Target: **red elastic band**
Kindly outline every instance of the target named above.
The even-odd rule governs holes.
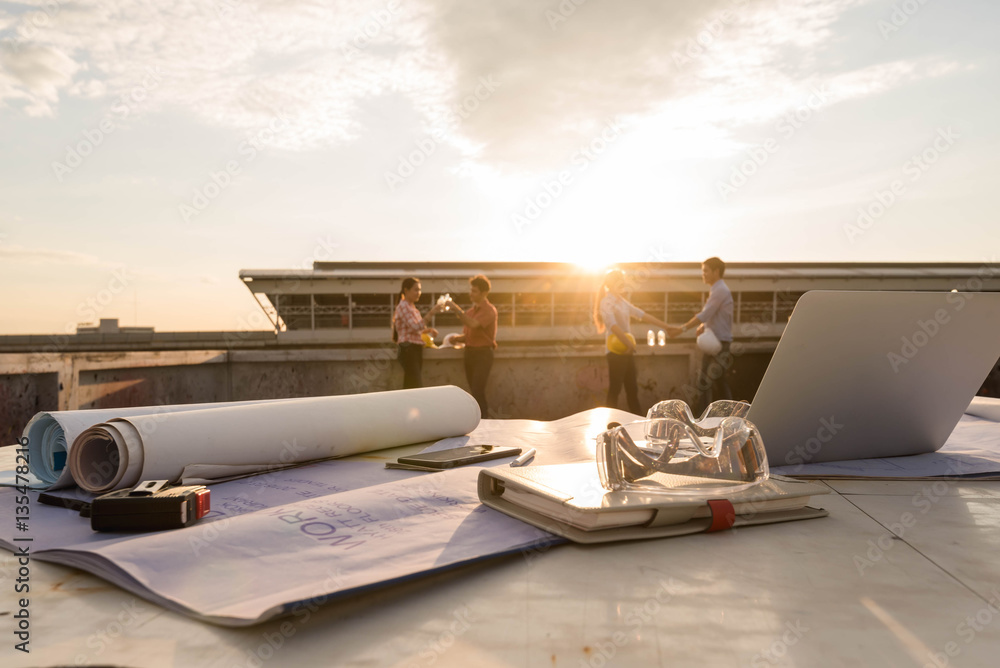
[[[705,532],[713,532],[732,528],[736,516],[733,504],[728,500],[724,499],[708,500],[708,502],[712,515],[712,521],[710,526]]]

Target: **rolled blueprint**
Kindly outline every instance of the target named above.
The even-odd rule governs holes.
[[[29,456],[29,471],[39,481],[28,486],[38,489],[62,488],[74,484],[67,465],[70,446],[80,434],[94,425],[111,419],[142,415],[160,415],[175,412],[211,409],[225,406],[250,405],[285,400],[260,400],[241,402],[227,402],[84,410],[41,412],[32,417],[23,431],[23,436],[27,441]]]
[[[77,485],[96,494],[133,486],[142,480],[180,480],[185,469],[196,465],[201,477],[220,477],[248,471],[264,471],[313,460],[345,456],[390,447],[423,442],[469,433],[479,424],[480,411],[476,400],[454,385],[408,390],[278,401],[249,405],[232,405],[201,410],[121,417],[97,424],[79,434],[69,451],[69,468]]]
[[[976,396],[972,400],[969,406],[964,413],[996,422],[1000,422],[1000,399],[989,397],[985,397]]]

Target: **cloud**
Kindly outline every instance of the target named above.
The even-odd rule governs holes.
[[[20,245],[5,244],[0,246],[0,257],[35,265],[43,265],[47,264],[64,266],[68,265],[84,267],[108,267],[117,266],[100,260],[95,256],[78,252],[47,249],[30,248]]]
[[[492,3],[488,13],[471,3],[438,3],[431,30],[433,41],[443,54],[439,57],[453,69],[455,84],[450,98],[437,103],[454,108],[486,78],[493,77],[501,83],[497,91],[461,124],[461,131],[479,146],[484,160],[518,162],[533,156],[536,162],[562,158],[614,116],[646,114],[678,93],[678,78],[672,55],[688,35],[694,35],[724,3],[602,2],[593,1],[577,6],[571,2],[525,3],[511,0]]]
[[[73,251],[32,247],[3,243],[4,239],[0,234],[0,258],[6,266],[18,264],[47,268],[52,271],[63,269],[78,271],[89,269],[111,272],[126,270],[129,276],[154,281],[170,282],[176,278],[168,273],[159,272],[140,267],[131,266],[119,261],[114,262],[102,259],[94,255]]]
[[[393,89],[400,68],[395,65],[398,54],[385,49],[405,40],[396,34],[407,29],[403,10],[385,16],[386,1],[320,3],[307,1],[279,3],[244,0],[217,0],[209,3],[172,5],[111,0],[105,2],[55,6],[45,27],[25,30],[26,17],[16,21],[0,12],[0,20],[15,27],[5,50],[4,73],[0,73],[0,103],[16,100],[28,101],[34,114],[55,112],[59,92],[76,96],[107,99],[109,104],[143,83],[151,70],[163,71],[163,78],[136,112],[148,112],[172,107],[190,113],[211,124],[248,132],[259,131],[281,114],[290,119],[291,130],[281,133],[274,144],[288,148],[310,148],[349,141],[360,131],[358,101]],[[360,41],[364,48],[348,53],[345,47]]]
[[[137,113],[170,108],[192,114],[207,123],[252,135],[280,117],[288,121],[272,144],[285,149],[306,150],[354,142],[365,132],[364,101],[390,95],[410,102],[427,132],[438,132],[467,156],[484,164],[528,170],[556,166],[613,118],[675,120],[679,132],[690,122],[717,125],[708,135],[771,118],[798,104],[809,87],[836,81],[834,101],[881,92],[912,79],[948,69],[940,63],[898,63],[823,72],[816,60],[837,41],[838,20],[864,0],[715,0],[680,3],[657,0],[551,0],[544,2],[497,0],[487,4],[440,0],[295,1],[219,0],[202,4],[141,4],[128,0],[107,0],[98,4],[56,5],[43,27],[35,26],[0,74],[0,101],[22,100],[27,114],[54,114],[60,94],[114,101],[135,88],[154,70],[163,73]],[[16,20],[0,13],[0,21],[24,34],[25,15]]]
[[[433,24],[434,41],[454,70],[453,103],[485,76],[495,76],[501,83],[499,90],[460,126],[482,161],[503,164],[553,166],[565,161],[581,143],[589,142],[611,117],[639,120],[652,117],[688,133],[693,126],[712,124],[724,129],[771,119],[802,103],[811,90],[831,77],[843,86],[831,102],[886,89],[891,74],[863,89],[864,75],[848,72],[817,72],[815,55],[835,39],[835,25],[845,12],[866,0],[761,0],[731,0],[697,3],[671,3],[638,1],[537,4],[498,0],[490,16],[470,3],[440,3]],[[424,111],[433,120],[434,109]]]
[[[60,49],[32,44],[22,44],[15,47],[7,43],[0,51],[0,67],[4,72],[0,79],[0,94],[27,101],[25,112],[30,116],[52,116],[54,104],[58,101],[60,90],[68,85],[80,66]]]

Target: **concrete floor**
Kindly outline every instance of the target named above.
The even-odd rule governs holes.
[[[568,545],[446,572],[245,629],[218,628],[171,613],[83,572],[41,562],[31,564],[31,655],[16,652],[9,632],[0,652],[4,666],[53,665],[206,666],[315,665],[376,666],[828,666],[994,666],[1000,642],[1000,482],[829,481],[832,493],[814,500],[831,513],[827,518],[677,538],[593,546]],[[17,565],[12,554],[0,553],[2,613],[16,609],[11,583]]]

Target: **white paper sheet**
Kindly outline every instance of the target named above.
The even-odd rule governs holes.
[[[980,397],[978,396],[974,398],[965,412],[967,414],[996,422],[1000,422],[1000,399],[989,397]]]
[[[936,452],[910,456],[866,459],[776,467],[770,468],[773,473],[798,477],[821,478],[865,478],[920,479],[934,477],[979,477],[1000,475],[1000,423],[968,415],[964,415],[943,447]]]
[[[646,418],[622,410],[607,408],[595,408],[552,421],[514,420],[482,420],[477,428],[466,436],[446,438],[428,447],[423,451],[433,451],[459,447],[466,445],[494,445],[520,447],[524,450],[534,448],[538,451],[531,465],[574,463],[595,460],[596,450],[596,437],[605,430],[610,422],[625,424]]]
[[[14,530],[14,490],[0,490],[0,546],[13,550],[15,538],[31,536],[31,558],[81,568],[165,607],[218,624],[246,626],[294,609],[299,602],[353,594],[359,590],[497,555],[564,541],[479,504],[476,484],[479,466],[432,474],[385,470],[379,462],[329,461],[211,486],[213,512],[199,523],[184,529],[144,534],[95,533],[74,511],[39,504],[32,492],[30,532],[19,534]]]
[[[525,550],[563,541],[479,504],[476,482],[480,466],[429,474],[384,469],[382,462],[326,461],[212,486],[212,514],[188,529],[145,535],[101,534],[90,531],[89,524],[72,511],[32,503],[33,558],[58,562],[84,569],[172,609],[222,624],[247,625],[294,608],[296,600],[352,594],[363,588],[512,551]],[[595,438],[611,421],[630,422],[642,417],[611,409],[596,409],[551,422],[500,420],[483,420],[469,436],[445,439],[432,446],[435,450],[473,443],[499,442],[537,448],[539,464],[593,460]],[[14,536],[12,490],[0,490],[0,542],[10,550]],[[314,516],[337,529],[327,536],[296,536],[292,529],[306,525],[293,520]],[[330,532],[328,527],[316,523],[307,529],[319,533]]]
[[[960,421],[946,443],[938,452],[906,457],[855,460],[795,466],[772,467],[771,471],[776,474],[808,477],[909,478],[976,476],[1000,476],[1000,423],[966,414]],[[425,450],[439,450],[469,444],[490,444],[538,449],[532,465],[570,463],[595,460],[595,438],[612,421],[624,423],[645,418],[614,409],[597,408],[551,422],[519,420],[483,420],[478,428],[467,436],[442,440]],[[1000,400],[992,399],[988,401],[1000,409]],[[987,404],[974,401],[971,409]]]

